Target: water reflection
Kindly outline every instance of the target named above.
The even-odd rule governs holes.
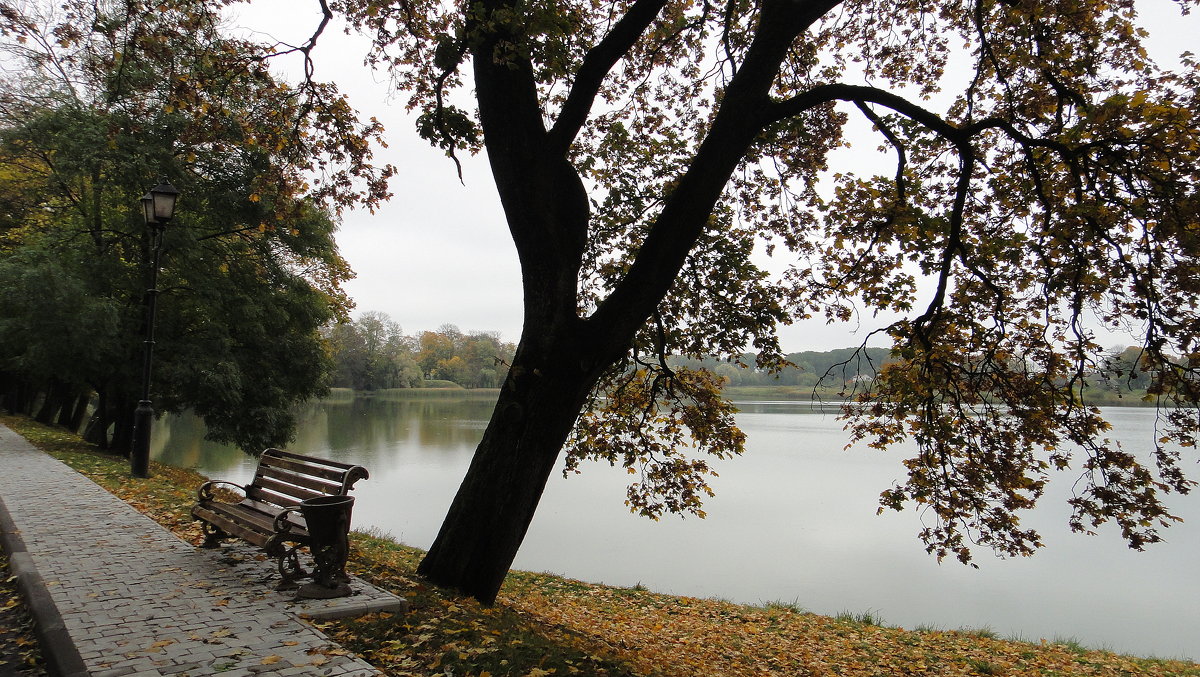
[[[388,467],[399,464],[406,451],[429,453],[473,451],[489,418],[495,400],[484,396],[453,398],[363,398],[328,400],[310,403],[298,412],[300,423],[295,440],[288,446],[289,450],[327,458],[350,459],[369,468]],[[155,427],[152,454],[155,459],[179,467],[194,468],[207,475],[249,477],[255,462],[236,447],[204,440],[205,428],[200,417],[184,414],[164,417]]]
[[[1000,634],[1037,638],[1074,637],[1086,644],[1147,655],[1200,657],[1200,641],[1194,631],[1200,587],[1193,570],[1200,557],[1200,503],[1196,496],[1172,497],[1169,503],[1188,522],[1163,532],[1169,542],[1152,546],[1144,553],[1129,552],[1111,528],[1092,538],[1070,533],[1065,524],[1074,475],[1062,473],[1051,484],[1041,506],[1023,522],[1041,531],[1048,547],[1033,558],[1000,561],[981,554],[979,571],[931,559],[914,536],[922,528],[922,516],[912,511],[875,516],[878,493],[902,476],[903,448],[888,454],[860,447],[844,450],[847,436],[834,408],[815,408],[807,402],[740,402],[739,424],[749,437],[745,457],[717,463],[716,498],[707,501],[708,519],[649,521],[630,515],[622,504],[628,474],[596,463],[579,476],[553,476],[514,566],[618,585],[641,583],[654,590],[701,597],[718,596],[742,602],[793,601],[819,613],[874,610],[888,622],[910,627],[925,623],[947,628],[988,626]],[[374,399],[315,402],[305,414],[293,451],[363,464],[373,476],[356,487],[355,525],[376,527],[420,548],[431,544],[490,414],[492,399]],[[228,480],[245,481],[253,472],[253,460],[234,449],[201,441],[203,428],[194,417],[169,418],[155,428],[156,458]],[[1135,450],[1153,435],[1154,411],[1139,409],[1106,409],[1116,436]]]
[[[390,399],[376,398],[359,398],[348,401],[316,403],[311,406],[293,446],[308,453],[336,457],[353,456],[363,461],[392,462],[396,454],[406,448],[431,449],[459,449],[476,445],[491,413],[493,400],[485,398]]]
[[[202,419],[189,414],[178,416],[165,416],[154,424],[152,431],[151,455],[153,459],[178,467],[199,469],[210,477],[223,477],[235,472],[248,462],[248,456],[235,447],[205,440],[204,436],[206,432]]]

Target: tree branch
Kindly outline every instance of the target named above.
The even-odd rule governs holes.
[[[585,122],[592,105],[606,76],[619,61],[624,57],[653,21],[666,3],[666,0],[636,0],[626,14],[616,23],[611,31],[586,54],[557,120],[548,135],[548,143],[554,153],[565,153]]]
[[[926,329],[942,308],[947,290],[953,263],[957,255],[962,249],[962,230],[966,200],[969,194],[975,162],[974,151],[968,143],[959,149],[960,161],[959,174],[950,218],[949,229],[947,234],[935,294],[924,312],[912,322],[916,336],[927,351],[932,347],[932,339]]]
[[[904,175],[907,165],[907,151],[903,143],[895,133],[887,126],[885,121],[863,102],[855,101],[856,105],[868,120],[877,127],[897,153],[898,157],[895,184],[896,182],[897,202],[901,205],[907,204],[906,189],[906,183]]]
[[[906,116],[956,144],[966,140],[978,125],[968,128],[960,128],[945,120],[939,115],[891,92],[868,86],[851,85],[842,83],[834,83],[817,86],[793,97],[772,104],[765,114],[771,123],[799,115],[821,105],[837,101],[878,104]]]
[[[770,92],[790,47],[805,30],[839,0],[809,3],[769,2],[764,4],[754,37],[739,70],[726,87],[720,107],[688,168],[680,176],[625,277],[617,283],[610,295],[600,303],[588,321],[612,345],[619,345],[649,318],[685,263],[688,254],[705,227],[714,207],[720,199],[729,178],[759,133],[773,122]],[[833,100],[827,96],[823,100],[804,101],[810,107]]]
[[[314,75],[314,64],[311,53],[333,17],[333,13],[328,4],[328,0],[317,0],[322,12],[322,18],[318,26],[310,37],[303,44],[298,46],[288,45],[289,49],[271,54],[266,59],[299,52],[304,55],[305,84],[311,83]]]

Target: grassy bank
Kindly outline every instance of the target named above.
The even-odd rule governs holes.
[[[395,400],[414,399],[486,399],[495,400],[501,391],[497,388],[486,388],[466,389],[451,383],[451,387],[447,386],[416,388],[396,388],[371,391],[356,391],[344,388],[337,388],[331,389],[328,395],[322,399],[329,401],[351,401],[357,398],[369,398]]]
[[[987,632],[953,631],[907,631],[883,626],[868,613],[828,617],[808,613],[789,603],[759,607],[658,594],[646,590],[601,586],[547,574],[512,572],[496,605],[490,608],[422,582],[414,573],[422,552],[379,535],[355,534],[351,568],[356,574],[408,598],[413,609],[406,616],[374,615],[359,619],[319,624],[325,632],[391,675],[531,675],[689,676],[694,675],[1112,675],[1200,675],[1195,663],[1134,658],[1086,649],[1069,642],[1030,643],[997,639]],[[22,419],[0,417],[1,421],[187,540],[198,542],[200,533],[188,517],[194,489],[204,478],[193,472],[152,463],[150,480],[129,479],[126,461],[95,452],[76,437]]]

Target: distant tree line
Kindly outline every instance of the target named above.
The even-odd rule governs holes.
[[[501,340],[499,332],[477,331],[465,333],[450,323],[433,330],[405,336],[400,325],[384,313],[367,311],[353,321],[327,326],[325,333],[334,364],[330,386],[364,391],[421,387],[431,381],[447,381],[466,388],[496,388],[501,385],[516,346]],[[726,387],[779,386],[812,387],[819,385],[839,387],[856,382],[870,382],[890,359],[889,349],[848,347],[824,351],[798,351],[784,356],[790,365],[777,372],[755,368],[755,353],[742,354],[741,364],[717,359],[671,358],[670,364],[707,369],[724,379]],[[1144,391],[1150,381],[1150,374],[1140,367],[1138,347],[1113,348],[1086,379],[1088,385],[1106,390],[1131,392]]]
[[[677,362],[693,368],[705,368],[726,380],[726,386],[735,387],[762,386],[791,386],[810,387],[818,385],[841,385],[855,380],[870,379],[888,358],[889,350],[882,348],[841,348],[828,351],[807,351],[788,353],[785,357],[790,365],[777,372],[742,365],[756,365],[756,356],[752,353],[743,354],[740,364],[711,358],[702,360],[678,360]]]
[[[464,333],[455,325],[446,324],[433,331],[425,331],[410,336],[403,334],[400,325],[383,312],[367,312],[352,321],[327,327],[326,335],[334,365],[331,382],[332,387],[352,388],[357,391],[421,387],[431,381],[447,381],[466,388],[497,388],[503,380],[515,349],[513,344],[502,341],[498,332],[481,331]]]
[[[723,378],[727,387],[782,386],[802,387],[829,386],[840,387],[854,383],[868,383],[874,379],[882,367],[893,359],[888,348],[857,348],[849,347],[823,351],[806,351],[787,353],[785,357],[789,365],[777,372],[756,368],[756,354],[747,352],[741,356],[741,364],[712,358],[700,359],[672,358],[671,364],[684,365],[693,369],[704,368]],[[1129,393],[1143,395],[1151,383],[1153,376],[1138,347],[1115,347],[1110,349],[1086,376],[1081,385],[1111,393]]]

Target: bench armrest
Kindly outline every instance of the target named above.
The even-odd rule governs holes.
[[[288,533],[296,525],[287,519],[288,515],[293,512],[297,513],[301,512],[300,506],[290,506],[285,508],[275,516],[273,524],[273,530],[278,534]]]
[[[198,501],[210,501],[215,500],[213,493],[213,487],[217,485],[224,485],[235,488],[245,496],[247,490],[244,486],[230,482],[218,480],[209,480],[200,486],[197,492]]]

